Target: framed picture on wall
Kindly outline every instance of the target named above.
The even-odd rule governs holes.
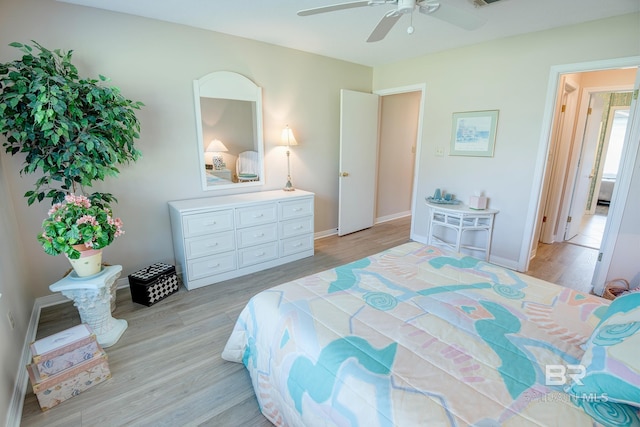
[[[452,131],[451,140],[450,155],[467,156],[492,157],[494,152],[498,115],[498,110],[487,110],[485,111],[461,112],[453,113]]]

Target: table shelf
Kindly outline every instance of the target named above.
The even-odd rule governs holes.
[[[475,252],[484,252],[485,256],[485,260],[489,260],[494,219],[496,214],[500,211],[494,209],[474,210],[465,205],[440,205],[426,202],[430,209],[430,213],[429,244],[438,245],[459,252],[464,250]],[[484,232],[486,236],[484,246],[480,246],[462,243],[465,232]],[[455,235],[455,239],[448,239],[444,236],[436,235],[444,229],[454,230]]]

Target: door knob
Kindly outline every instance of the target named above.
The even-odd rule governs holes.
[[[348,177],[349,175],[349,173],[347,172],[342,172],[338,175],[341,177]]]

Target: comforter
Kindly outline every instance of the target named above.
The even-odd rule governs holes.
[[[609,304],[607,300],[548,283],[474,258],[411,242],[367,258],[265,290],[252,298],[242,312],[221,356],[227,360],[244,363],[250,374],[261,411],[276,426],[444,426],[463,425],[486,426],[510,425],[569,426],[595,425],[600,420],[599,413],[613,409],[595,396],[575,402],[563,390],[584,353],[583,346]]]

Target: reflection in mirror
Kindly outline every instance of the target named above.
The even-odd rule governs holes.
[[[264,181],[261,88],[243,76],[233,72],[214,72],[194,82],[194,88],[198,141],[198,148],[203,190],[213,190],[262,185]]]

